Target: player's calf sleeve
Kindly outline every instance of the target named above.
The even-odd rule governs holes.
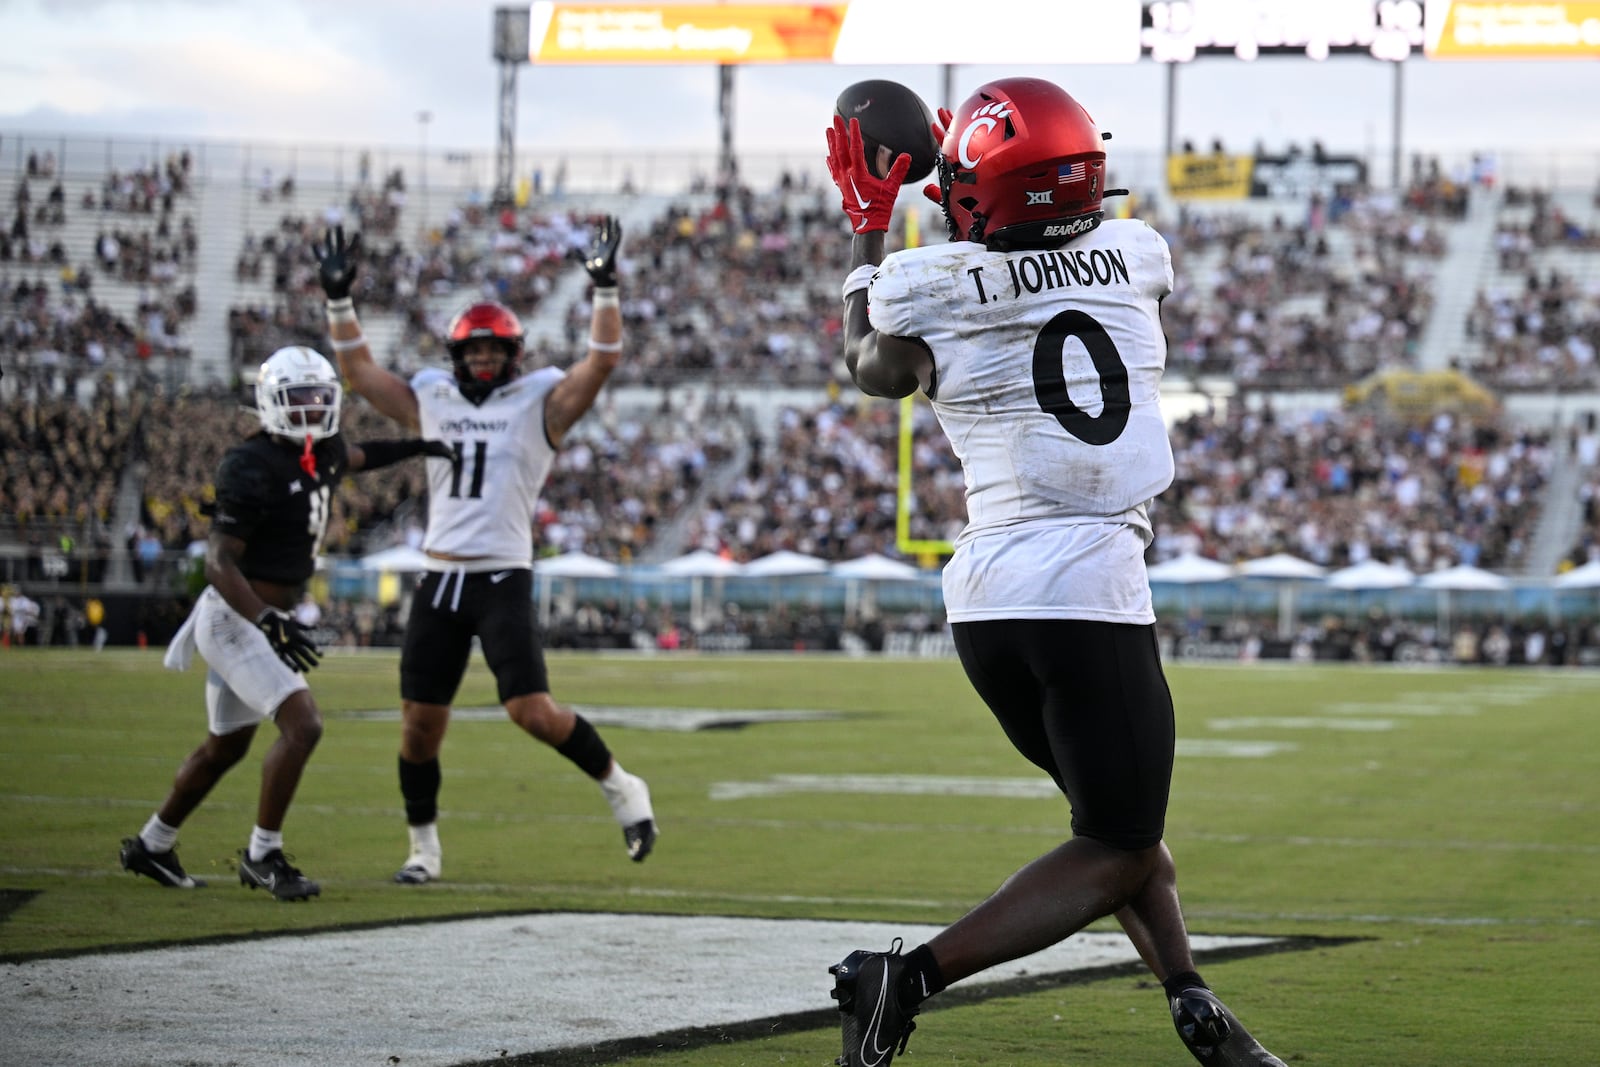
[[[400,788],[404,802],[408,825],[420,825],[434,822],[437,818],[437,798],[442,778],[439,761],[435,758],[421,763],[413,763],[401,757],[398,761]]]
[[[555,747],[556,751],[576,764],[584,773],[597,780],[606,775],[612,760],[612,754],[592,725],[580,715],[575,715],[575,724],[572,732],[566,741]]]
[[[1187,971],[1174,974],[1163,981],[1164,990],[1168,997],[1175,997],[1185,989],[1194,987],[1209,988],[1198,973],[1193,971]]]

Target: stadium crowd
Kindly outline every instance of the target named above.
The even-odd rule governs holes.
[[[835,205],[801,180],[768,192],[686,198],[628,233],[624,305],[630,349],[613,382],[648,386],[711,380],[721,396],[683,411],[664,389],[659,410],[621,411],[604,402],[560,455],[538,518],[544,552],[579,550],[623,563],[699,546],[740,561],[785,548],[836,560],[896,551],[898,408],[859,397],[788,408],[764,425],[737,404],[737,387],[836,385],[842,255]],[[102,215],[91,246],[66,250],[58,286],[24,271],[0,288],[0,331],[8,381],[0,443],[28,459],[0,474],[0,529],[19,542],[101,559],[120,540],[140,579],[203,539],[209,479],[225,446],[251,427],[230,391],[182,391],[149,372],[151,356],[183,351],[177,333],[194,315],[194,223],[181,209],[191,193],[186,155],[158,167],[106,175],[75,209]],[[1459,563],[1514,570],[1522,566],[1552,462],[1551,441],[1495,422],[1444,418],[1416,427],[1345,412],[1276,415],[1270,401],[1186,419],[1173,428],[1179,479],[1152,511],[1158,534],[1151,561],[1190,551],[1234,561],[1286,550],[1332,567],[1372,557],[1401,560],[1419,572]],[[1373,369],[1410,366],[1432,306],[1431,273],[1465,204],[1457,186],[1422,173],[1400,197],[1361,193],[1311,198],[1299,218],[1190,211],[1151,220],[1171,241],[1179,287],[1164,307],[1172,377],[1223,374],[1251,392],[1343,385]],[[532,362],[566,363],[581,346],[587,291],[559,310],[545,306],[590,218],[551,200],[497,211],[468,200],[411,244],[402,233],[405,181],[397,172],[317,211],[295,183],[272,183],[270,202],[283,211],[272,231],[242,236],[235,272],[272,296],[227,310],[234,366],[244,369],[283,344],[325,342],[310,242],[334,222],[366,236],[358,299],[401,323],[395,362],[407,370],[439,358],[442,316],[468,295],[504,300],[526,317],[560,316],[559,340],[534,342]],[[1489,352],[1477,371],[1506,386],[1593,384],[1600,295],[1590,283],[1538,265],[1546,248],[1593,249],[1593,237],[1537,194],[1504,191],[1532,210],[1527,223],[1506,223],[1496,253],[1527,269],[1520,295],[1478,295],[1465,327]],[[353,481],[335,499],[327,549],[358,554],[416,535],[421,471],[408,465]],[[912,537],[949,541],[963,522],[961,475],[925,404],[914,409]],[[593,605],[556,625],[571,635],[682,631],[637,606]],[[731,619],[734,630],[815,640],[819,631],[807,611]],[[92,299],[96,276],[146,292],[136,321],[126,321]],[[355,644],[399,625],[379,612],[334,606],[328,612]],[[1590,473],[1581,488],[1587,520],[1573,562],[1599,553],[1600,485]],[[73,208],[57,181],[24,225],[53,226]],[[114,531],[117,489],[131,477],[140,502],[136,522]],[[345,429],[353,439],[386,433],[363,404],[350,403]],[[42,160],[27,177],[55,183]],[[105,372],[121,374],[125,389],[106,388]],[[14,197],[31,205],[26,178]]]

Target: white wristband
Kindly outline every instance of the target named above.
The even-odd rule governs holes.
[[[877,264],[866,264],[853,269],[844,281],[842,299],[847,300],[855,293],[866,289],[879,268]]]
[[[620,307],[619,289],[615,286],[608,287],[597,287],[594,291],[593,304],[596,309],[605,307],[616,308]]]
[[[331,348],[336,352],[343,352],[365,347],[367,343],[363,335],[359,334],[352,338],[331,340]]]
[[[347,297],[337,300],[328,300],[326,307],[327,318],[330,323],[353,323],[357,321],[351,298]]]
[[[589,348],[602,353],[617,353],[622,351],[623,347],[622,341],[606,342],[597,341],[591,337],[588,342]]]

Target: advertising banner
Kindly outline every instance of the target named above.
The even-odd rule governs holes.
[[[1510,59],[1523,60],[1600,58],[1600,2],[1585,0],[1573,2],[1534,2],[1519,0],[1427,0],[1425,54],[1431,59]]]
[[[1244,199],[1250,195],[1253,169],[1253,158],[1243,155],[1186,153],[1170,155],[1167,162],[1168,188],[1173,197],[1201,199]]]

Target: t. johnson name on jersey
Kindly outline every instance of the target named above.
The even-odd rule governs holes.
[[[1013,298],[1070,285],[1081,286],[1120,284],[1131,284],[1129,272],[1121,249],[1089,249],[1044,250],[1008,258],[1004,261],[1009,273]],[[999,294],[990,292],[984,283],[984,268],[975,267],[967,271],[975,286],[980,305],[999,298]]]

